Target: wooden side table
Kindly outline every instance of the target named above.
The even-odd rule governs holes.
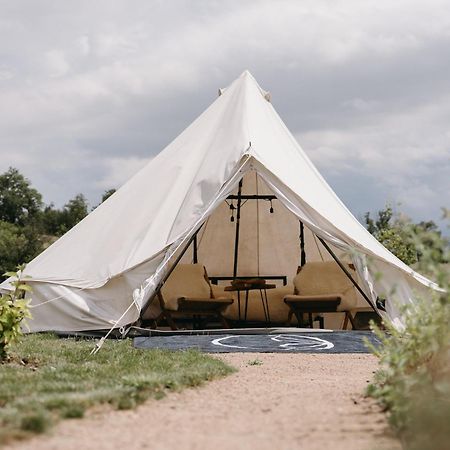
[[[238,284],[224,287],[224,290],[230,292],[237,292],[238,298],[238,313],[239,321],[241,321],[241,310],[240,293],[245,291],[245,300],[244,317],[244,321],[247,321],[248,302],[249,296],[249,291],[254,290],[259,290],[261,298],[263,308],[266,324],[270,324],[270,315],[267,294],[267,289],[275,289],[277,285],[258,282],[258,283],[247,282],[244,280]]]

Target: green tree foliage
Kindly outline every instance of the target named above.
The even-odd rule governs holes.
[[[42,243],[36,229],[30,226],[23,227],[3,221],[0,221],[0,274],[14,269],[18,264],[18,262],[28,261],[37,255],[41,249]]]
[[[416,224],[411,224],[409,229],[416,247],[418,260],[421,261],[425,251],[427,254],[427,259],[437,263],[448,263],[449,261],[448,256],[449,240],[442,236],[442,232],[433,221],[423,221]],[[444,216],[446,215],[446,211],[444,208]]]
[[[19,226],[4,221],[0,221],[0,273],[2,274],[15,268],[17,264],[17,261],[21,261],[26,253],[26,249],[28,242],[26,237]]]
[[[384,210],[379,210],[374,220],[368,212],[364,216],[366,226],[369,232],[391,252],[408,265],[413,265],[418,263],[425,249],[429,252],[429,256],[436,262],[445,262],[445,248],[448,247],[448,240],[444,239],[437,225],[432,221],[422,222],[415,224],[407,217],[394,214],[391,206],[387,205]]]
[[[92,212],[94,210],[104,202],[111,196],[116,192],[116,189],[112,188],[112,189],[107,190],[103,193],[101,202],[97,205],[92,208]]]
[[[105,191],[102,196],[102,203],[104,202],[112,195],[116,192],[116,189],[110,189],[106,191]]]
[[[61,227],[63,232],[67,231],[73,227],[84,218],[88,215],[88,204],[86,199],[83,194],[78,194],[65,205],[62,211],[61,218],[62,216],[62,222]]]
[[[42,197],[37,190],[31,187],[29,181],[14,168],[9,168],[9,170],[0,176],[0,220],[14,224],[23,226],[30,223],[37,218],[42,207]]]
[[[85,198],[82,194],[78,194],[65,205],[63,209],[56,209],[53,204],[45,207],[42,213],[42,229],[45,234],[56,236],[60,236],[69,230],[85,217],[88,215],[88,204]]]
[[[62,235],[74,226],[88,214],[88,204],[85,197],[80,193],[72,199],[61,209],[55,208],[53,204],[44,207],[41,195],[30,183],[17,169],[11,168],[0,176],[0,274],[13,270],[18,265],[31,260],[36,256],[57,237]],[[113,193],[108,190],[109,196]],[[0,281],[4,278],[0,275]]]
[[[42,230],[46,235],[60,236],[64,231],[62,228],[63,220],[62,215],[62,211],[55,208],[53,202],[51,204],[45,207],[43,211],[41,216]]]

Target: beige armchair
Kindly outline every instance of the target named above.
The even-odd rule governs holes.
[[[200,327],[200,324],[212,318],[218,319],[224,328],[229,328],[229,324],[222,314],[225,309],[233,303],[233,298],[225,296],[215,296],[210,284],[205,267],[200,264],[178,264],[173,271],[158,294],[161,312],[155,320],[156,324],[163,318],[165,318],[170,327],[174,330],[178,328],[175,322],[176,319],[185,318],[192,318],[195,327]]]
[[[288,321],[292,320],[292,315],[295,315],[299,323],[304,323],[304,315],[307,314],[308,318],[308,323],[312,328],[313,324],[313,314],[319,314],[320,326],[323,329],[323,318],[320,314],[323,313],[344,312],[345,316],[343,329],[346,329],[349,321],[355,329],[355,323],[351,311],[357,305],[357,297],[354,285],[338,265],[335,261],[326,262],[309,262],[300,268],[298,273],[294,279],[294,294],[285,296],[284,301],[289,307],[289,312]],[[356,278],[356,274],[352,265],[348,265],[348,269],[354,278]]]

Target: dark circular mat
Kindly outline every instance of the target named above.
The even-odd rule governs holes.
[[[141,337],[134,338],[134,347],[141,349],[161,349],[176,350],[197,349],[204,352],[211,353],[250,352],[270,352],[293,353],[301,352],[308,353],[371,353],[366,344],[369,342],[375,346],[381,345],[373,333],[369,331],[335,331],[331,332],[295,332],[260,334],[229,334],[225,333],[221,335],[176,335]]]

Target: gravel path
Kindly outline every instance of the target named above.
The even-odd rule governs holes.
[[[133,449],[243,449],[274,450],[293,449],[374,450],[401,449],[399,442],[389,435],[385,419],[374,402],[360,395],[378,364],[373,355],[345,354],[329,355],[307,354],[241,354],[235,353],[217,356],[240,369],[236,374],[211,382],[200,388],[171,394],[159,401],[149,401],[135,410],[127,411],[103,411],[90,414],[83,420],[66,420],[53,429],[51,434],[13,445],[7,449],[60,450],[107,450],[120,448]]]

